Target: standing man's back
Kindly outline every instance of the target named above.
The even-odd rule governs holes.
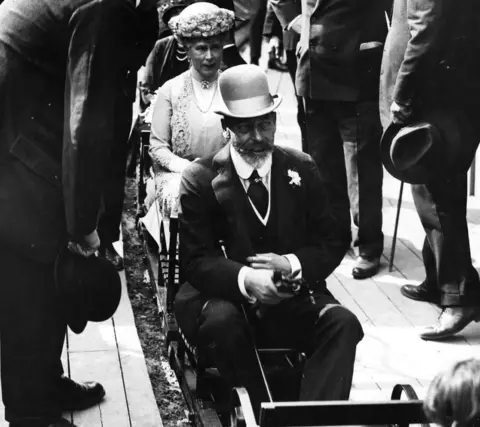
[[[54,275],[55,262],[59,249],[67,245],[72,252],[80,256],[91,256],[100,244],[96,230],[105,165],[113,142],[114,93],[122,65],[128,58],[128,49],[136,42],[126,29],[137,7],[149,9],[155,3],[150,0],[34,0],[4,0],[0,7],[0,172],[0,268],[3,277],[0,286],[0,330],[2,342],[1,363],[2,394],[7,418],[12,427],[30,426],[43,427],[55,422],[64,410],[76,410],[97,404],[106,393],[99,383],[78,384],[64,376],[60,359],[67,322],[58,299]]]

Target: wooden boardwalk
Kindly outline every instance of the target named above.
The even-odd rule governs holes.
[[[383,231],[385,235],[385,248],[380,273],[368,280],[354,280],[351,273],[355,255],[352,249],[328,281],[329,288],[338,300],[357,315],[363,326],[366,335],[358,347],[351,399],[356,400],[388,399],[393,385],[397,383],[410,383],[422,398],[429,383],[435,374],[446,365],[456,360],[480,355],[480,324],[471,324],[462,333],[448,341],[440,342],[425,342],[417,336],[416,328],[435,322],[441,311],[431,304],[412,301],[400,295],[400,287],[405,283],[419,284],[425,278],[421,254],[424,232],[414,207],[409,185],[405,185],[393,271],[389,273],[388,268],[400,183],[385,171],[384,178]],[[293,87],[288,74],[268,70],[271,92],[279,92],[285,97],[278,111],[278,121],[277,142],[300,149],[300,135],[296,120],[296,100],[293,93]],[[471,246],[476,268],[480,267],[480,199],[470,196],[468,214]]]
[[[62,358],[65,374],[78,381],[94,380],[100,382],[106,390],[106,396],[101,404],[87,410],[63,414],[63,417],[79,427],[162,427],[162,423],[148,374],[143,352],[140,344],[128,295],[124,270],[120,274],[122,281],[122,298],[116,313],[111,320],[99,323],[89,322],[83,334],[77,335],[69,331],[67,337]],[[0,427],[9,426],[4,420],[4,409],[2,404],[0,412]],[[116,247],[121,251],[121,244]]]

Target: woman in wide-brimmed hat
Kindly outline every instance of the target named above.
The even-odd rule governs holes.
[[[234,15],[231,11],[220,8],[210,3],[199,2],[186,7],[180,14],[169,21],[169,25],[175,37],[184,48],[191,67],[185,72],[165,83],[157,93],[151,121],[150,155],[153,161],[155,191],[152,193],[152,185],[147,185],[147,207],[158,199],[160,212],[164,218],[177,216],[178,207],[178,193],[181,174],[191,161],[209,154],[219,149],[226,143],[219,116],[214,113],[216,107],[222,102],[218,89],[218,80],[224,45],[227,41],[229,33],[234,23]]]

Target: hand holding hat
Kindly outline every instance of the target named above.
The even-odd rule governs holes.
[[[72,252],[65,247],[60,252],[56,260],[54,269],[55,281],[61,305],[67,324],[74,333],[82,333],[88,321],[98,322],[107,320],[114,314],[119,304],[121,296],[121,280],[114,266],[103,257],[91,256],[87,258],[81,255]]]
[[[84,236],[82,241],[76,242],[71,240],[68,244],[68,249],[73,253],[87,258],[95,254],[100,246],[100,240],[98,234],[96,230],[89,234]]]

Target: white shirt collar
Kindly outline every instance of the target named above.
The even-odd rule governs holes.
[[[236,171],[240,178],[247,180],[251,175],[254,169],[250,164],[248,164],[234,148],[233,145],[230,145],[230,152],[232,161]],[[270,154],[267,159],[265,163],[257,170],[260,177],[264,179],[269,172],[270,172],[272,164],[272,155]]]

